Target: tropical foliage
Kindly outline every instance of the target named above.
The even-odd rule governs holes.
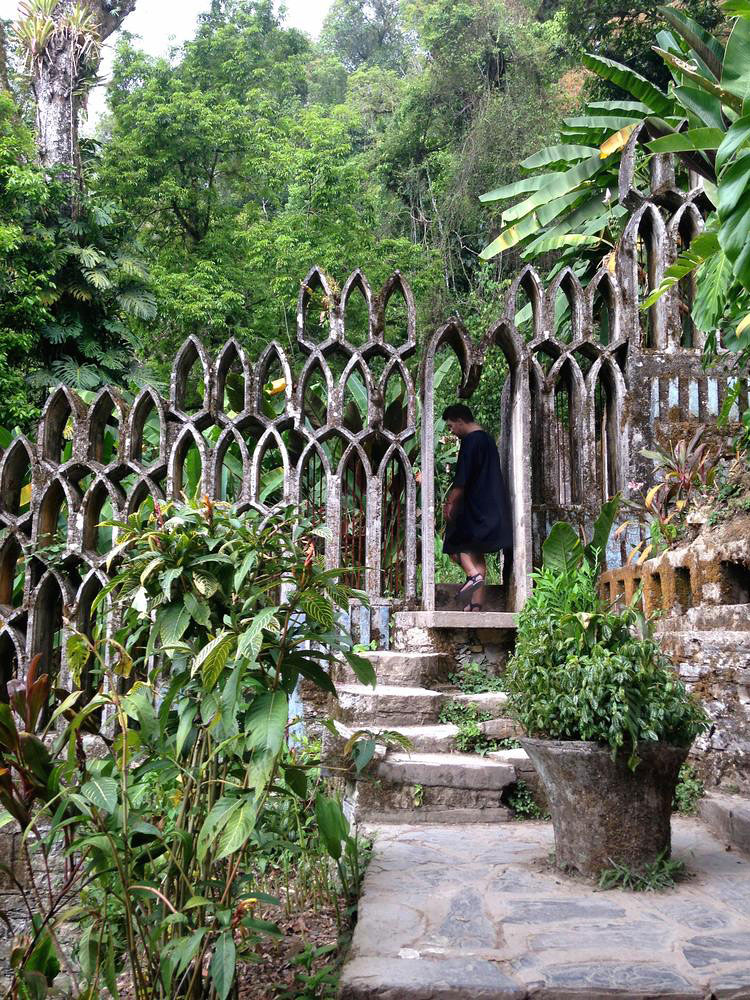
[[[613,754],[624,753],[631,768],[638,766],[638,743],[660,740],[679,746],[689,746],[695,737],[707,728],[707,716],[697,700],[690,696],[656,641],[649,635],[648,624],[634,604],[621,609],[610,607],[601,599],[598,588],[600,557],[607,543],[619,500],[615,499],[602,510],[590,542],[586,545],[568,524],[555,524],[544,546],[544,564],[534,575],[534,588],[519,617],[516,649],[507,669],[510,709],[529,736],[553,739],[594,741],[610,747]]]
[[[338,867],[346,892],[357,895],[359,851],[338,804],[309,781],[315,762],[296,756],[289,745],[289,698],[301,676],[334,695],[327,667],[337,654],[346,657],[363,683],[375,683],[371,664],[351,651],[351,640],[337,625],[337,608],[347,605],[352,592],[315,557],[316,528],[281,514],[267,521],[206,500],[193,504],[144,507],[119,529],[111,560],[124,559],[120,570],[93,603],[97,622],[107,608],[123,625],[110,635],[98,628],[93,638],[73,635],[67,652],[75,684],[73,692],[55,691],[44,664],[35,663],[25,680],[9,683],[9,702],[0,704],[0,798],[6,817],[25,832],[30,868],[42,876],[31,892],[47,902],[31,934],[13,956],[19,985],[41,984],[40,951],[66,964],[82,985],[81,997],[119,996],[118,977],[125,968],[140,998],[227,997],[233,992],[239,962],[253,960],[256,942],[279,931],[256,911],[275,904],[261,889],[267,811],[275,814],[286,799],[315,810],[323,845]],[[58,946],[55,929],[68,920],[79,928],[79,944],[72,960]],[[64,849],[66,858],[64,885],[46,884],[52,857]],[[80,891],[80,901],[70,909],[70,890]]]

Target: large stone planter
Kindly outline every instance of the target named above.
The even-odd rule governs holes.
[[[544,740],[524,738],[521,742],[535,767],[546,791],[553,823],[557,866],[566,869],[574,869],[586,875],[595,875],[616,862],[638,869],[654,861],[662,851],[668,855],[671,847],[671,807],[680,768],[689,751],[662,743],[643,743],[639,749],[640,763],[634,772],[629,769],[624,753],[613,760],[609,749],[593,742]]]

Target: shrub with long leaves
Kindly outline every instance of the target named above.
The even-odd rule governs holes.
[[[503,213],[504,230],[481,254],[488,259],[518,244],[529,261],[560,250],[553,273],[569,263],[579,275],[592,274],[614,251],[629,214],[615,199],[621,154],[636,126],[643,125],[646,142],[637,149],[635,176],[647,186],[648,161],[655,153],[669,153],[705,179],[705,193],[714,208],[706,222],[706,230],[683,254],[645,305],[649,307],[671,286],[696,271],[699,285],[692,316],[699,329],[711,335],[709,351],[716,348],[715,331],[723,325],[725,346],[739,352],[750,350],[750,240],[750,17],[750,0],[728,0],[723,7],[733,20],[726,42],[706,31],[677,7],[659,7],[672,29],[657,33],[655,49],[668,66],[674,81],[666,93],[628,67],[591,53],[582,58],[587,69],[623,90],[629,99],[590,102],[578,116],[564,120],[560,144],[542,150],[520,164],[530,175],[521,181],[484,194],[484,202],[516,200]]]
[[[534,588],[519,617],[516,649],[506,671],[510,710],[529,736],[551,739],[595,741],[611,748],[613,755],[625,752],[630,768],[638,766],[638,745],[643,741],[661,741],[687,747],[707,726],[707,716],[698,701],[689,694],[648,630],[648,624],[634,604],[619,610],[604,603],[598,592],[597,547],[587,549],[561,544],[572,528],[567,525],[550,536],[554,544],[545,551],[545,564],[534,576]]]
[[[262,835],[264,811],[271,796],[308,797],[307,767],[288,753],[290,698],[300,676],[335,694],[327,667],[334,656],[345,656],[363,683],[375,683],[371,664],[356,654],[337,617],[354,592],[339,582],[340,571],[326,570],[314,552],[318,531],[290,511],[264,518],[207,499],[147,508],[117,526],[118,542],[110,557],[121,568],[94,603],[121,627],[94,639],[74,634],[67,656],[78,686],[99,689],[87,706],[75,712],[82,690],[68,697],[63,706],[70,719],[54,746],[54,789],[38,803],[51,827],[48,842],[64,835],[89,885],[74,915],[82,930],[77,959],[86,997],[98,997],[105,986],[117,998],[119,972],[127,970],[138,1000],[236,996],[238,962],[252,959],[261,936],[278,933],[273,925],[256,917],[255,907],[262,896],[248,880]],[[106,753],[88,754],[81,737],[84,725],[106,739]]]

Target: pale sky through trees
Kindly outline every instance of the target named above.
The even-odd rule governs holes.
[[[165,55],[172,45],[179,44],[191,37],[195,29],[197,15],[210,7],[210,0],[139,0],[136,9],[125,21],[123,27],[132,34],[140,36],[142,47],[152,55]],[[314,37],[318,36],[324,18],[330,6],[331,0],[286,0],[287,25],[299,28]],[[95,90],[90,100],[90,113],[92,121],[104,111],[104,90],[100,87]],[[15,19],[19,0],[0,0],[0,18]],[[112,61],[113,47],[110,41],[106,48],[101,73],[107,76]]]

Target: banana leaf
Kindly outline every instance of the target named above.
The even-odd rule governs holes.
[[[713,95],[696,87],[681,86],[675,88],[673,92],[675,97],[681,106],[687,110],[698,121],[709,127],[724,129],[725,126],[721,108],[721,101]]]
[[[719,174],[729,160],[733,158],[739,149],[750,144],[750,115],[746,115],[735,122],[726,133],[718,150],[716,158],[716,169]]]
[[[545,181],[544,186],[522,202],[507,209],[503,214],[503,223],[509,223],[522,219],[532,211],[574,191],[584,182],[591,178],[603,168],[603,163],[597,154],[566,171],[543,175]]]
[[[582,58],[583,64],[590,70],[604,79],[615,84],[639,100],[646,104],[649,109],[657,114],[666,115],[672,113],[673,103],[668,96],[639,74],[625,66],[600,56],[586,53]]]
[[[544,177],[534,176],[509,184],[500,187],[485,193],[479,196],[479,201],[485,203],[509,199],[524,194],[537,191],[542,185]]]
[[[567,163],[576,163],[597,153],[593,146],[564,144],[555,146],[547,147],[532,155],[519,164],[523,169],[530,170]]]
[[[671,53],[657,47],[653,48],[671,68],[679,75],[697,84],[699,88],[717,98],[725,105],[738,113],[742,112],[742,99],[730,89],[715,83],[701,74],[688,62],[675,56]]]
[[[718,210],[720,222],[719,239],[723,250],[733,267],[735,275],[746,289],[750,291],[750,151],[740,157],[724,170],[718,192]]]
[[[655,153],[669,153],[687,151],[694,151],[717,150],[725,137],[725,129],[704,127],[689,130],[685,132],[678,132],[653,140],[647,144],[649,149]]]
[[[743,103],[750,98],[750,20],[739,17],[735,23],[726,46],[721,77],[721,84],[724,89],[737,97]],[[742,111],[741,105],[737,110]]]
[[[702,60],[717,82],[721,78],[724,55],[724,50],[719,41],[683,12],[671,6],[661,6],[657,8],[664,18],[675,30],[678,34]]]

